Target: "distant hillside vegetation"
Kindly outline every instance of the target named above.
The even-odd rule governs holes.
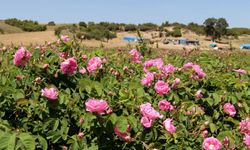
[[[11,26],[7,24],[3,21],[0,21],[0,31],[1,29],[2,30],[4,34],[15,33],[21,33],[25,31],[21,31],[23,30],[17,27]],[[1,31],[0,32],[1,34]]]

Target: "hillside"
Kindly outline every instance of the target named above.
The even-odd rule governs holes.
[[[4,32],[5,34],[18,33],[22,33],[25,31],[21,31],[23,30],[17,27],[11,26],[5,23],[3,22],[5,21],[0,20],[0,27]]]

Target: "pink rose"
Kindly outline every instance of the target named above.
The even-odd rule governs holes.
[[[194,64],[191,62],[189,62],[183,65],[183,69],[192,68]]]
[[[69,53],[65,52],[61,52],[59,55],[60,59],[67,59],[69,57]]]
[[[71,75],[76,71],[77,67],[77,63],[75,59],[74,58],[70,58],[61,63],[61,66],[60,66],[62,73],[69,75]]]
[[[144,72],[149,72],[149,70],[148,69],[152,67],[156,67],[156,69],[161,70],[163,67],[164,63],[162,59],[160,58],[156,58],[158,59],[152,59],[144,62],[144,70],[143,68]],[[155,73],[154,71],[153,73]]]
[[[141,84],[144,86],[150,86],[152,82],[154,79],[154,74],[149,72],[145,75],[145,77],[141,80]]]
[[[208,134],[208,132],[209,131],[205,130],[201,133],[201,137],[204,138],[206,138]]]
[[[146,128],[148,128],[152,127],[153,121],[154,120],[152,120],[147,117],[142,117],[141,120],[141,124]]]
[[[234,69],[233,70],[233,71],[238,73],[241,74],[246,74],[247,73],[246,70],[242,69],[236,69],[238,70]]]
[[[86,111],[92,112],[100,114],[100,115],[105,114],[106,111],[108,110],[109,106],[107,102],[107,101],[104,100],[90,99],[86,102],[85,103],[86,107]]]
[[[87,72],[85,68],[84,67],[78,71],[83,75],[87,73],[85,72]]]
[[[250,135],[250,120],[246,119],[244,120],[242,120],[239,125],[240,126],[239,129],[242,134]]]
[[[90,59],[88,63],[87,68],[88,72],[91,73],[102,67],[102,62],[101,58],[97,57],[93,57],[95,58]]]
[[[176,130],[176,128],[173,124],[172,119],[168,118],[163,122],[163,124],[164,128],[171,134],[173,134]]]
[[[225,113],[229,114],[229,116],[234,117],[236,113],[236,111],[234,105],[231,104],[231,103],[228,103],[224,104],[223,108]]]
[[[222,146],[219,140],[213,137],[208,137],[210,138],[206,138],[203,142],[202,144],[203,148],[203,149],[208,150],[220,150]]]
[[[129,52],[131,59],[131,61],[135,63],[140,63],[141,61],[140,62],[141,57],[140,53],[135,49],[133,49]]]
[[[169,64],[167,65],[162,68],[162,72],[165,74],[173,73],[175,71],[175,67],[173,65]]]
[[[79,132],[77,136],[77,137],[79,140],[83,138],[84,137],[84,133],[83,132]]]
[[[161,110],[166,111],[172,111],[173,110],[173,106],[170,104],[171,103],[166,100],[161,100],[158,104],[158,106]]]
[[[128,66],[124,66],[123,69],[124,72],[128,72],[129,71]]]
[[[45,88],[41,90],[41,95],[45,97],[50,100],[56,100],[58,97],[58,93],[56,89],[54,88]]]
[[[157,82],[155,85],[155,87],[154,87],[157,93],[162,96],[165,94],[168,94],[170,91],[169,85],[163,81],[162,80],[160,80],[158,81]]]
[[[146,104],[141,104],[140,107],[140,111],[143,116],[148,118],[152,120],[154,120],[158,118],[161,118],[159,119],[163,118],[162,114],[161,116],[160,113],[153,108],[150,103],[144,103]]]
[[[131,128],[128,124],[128,126],[125,132],[120,132],[118,128],[116,127],[114,127],[114,131],[117,136],[122,140],[124,140],[128,142],[132,139],[131,138],[129,134],[130,130],[131,132]]]
[[[244,140],[245,145],[246,143],[247,148],[250,148],[250,135],[245,135],[243,140]]]
[[[193,69],[194,71],[197,75],[199,79],[201,79],[205,77],[206,75],[200,67],[199,65],[193,65]]]
[[[88,57],[87,55],[82,55],[82,57],[83,61],[87,61]]]
[[[21,47],[21,48],[17,50],[14,56],[13,63],[17,66],[24,66],[28,63],[29,59],[30,61],[31,53],[23,47]]]
[[[69,36],[65,35],[61,35],[60,39],[65,42],[71,41],[70,40]]]

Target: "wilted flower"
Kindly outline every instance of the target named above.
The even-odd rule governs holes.
[[[16,80],[21,81],[22,80],[22,76],[21,75],[17,75],[16,78]]]
[[[106,111],[108,110],[109,106],[107,102],[107,101],[104,100],[90,99],[86,102],[85,103],[86,107],[86,111],[93,112],[100,114],[100,115],[105,114]]]
[[[90,59],[88,63],[87,68],[88,72],[91,73],[102,67],[102,62],[101,58],[97,57],[93,57],[95,58]]]
[[[58,93],[56,89],[54,88],[45,88],[41,90],[41,95],[45,97],[50,100],[56,100],[58,96]]]
[[[176,130],[176,128],[173,124],[172,119],[168,118],[163,122],[163,124],[164,126],[167,131],[171,134],[173,134]]]
[[[236,111],[234,105],[233,105],[230,103],[226,103],[225,105],[224,103],[223,109],[225,113],[229,114],[229,116],[234,117],[236,113]]]
[[[14,56],[13,63],[17,66],[25,66],[28,62],[31,56],[31,53],[23,47],[21,47],[21,48],[17,50]]]
[[[157,82],[155,85],[155,87],[154,87],[157,93],[162,96],[165,94],[168,94],[170,91],[169,85],[163,81],[162,80],[160,80],[158,81]]]
[[[77,63],[75,59],[74,58],[70,58],[61,63],[61,67],[60,65],[61,70],[64,74],[71,75],[76,71],[77,67]]]
[[[210,138],[207,138],[204,140],[202,145],[205,150],[220,150],[222,145],[221,144],[219,140],[213,137],[208,137]]]

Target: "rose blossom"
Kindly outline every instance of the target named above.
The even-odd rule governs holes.
[[[24,66],[28,63],[29,59],[30,61],[31,53],[23,47],[21,47],[21,48],[17,50],[14,56],[13,63],[17,66]]]
[[[194,71],[197,75],[199,79],[201,79],[205,77],[206,75],[200,67],[199,65],[193,65],[193,69]]]
[[[61,52],[59,55],[60,59],[67,59],[69,57],[69,53],[65,52]]]
[[[245,135],[243,140],[244,140],[245,145],[246,143],[247,148],[250,148],[250,135]]]
[[[155,67],[159,70],[161,70],[163,67],[164,63],[162,59],[161,58],[157,58],[155,59],[151,59],[147,61],[145,61],[143,66],[145,67],[143,68],[144,72],[149,72],[148,68],[149,69],[151,67]],[[155,73],[154,71],[153,73]]]
[[[58,96],[58,93],[56,89],[54,88],[45,88],[41,90],[41,95],[49,99],[50,100],[56,100]]]
[[[208,134],[208,132],[209,131],[206,130],[202,131],[201,136],[202,138],[206,138]]]
[[[148,103],[142,104],[140,106],[140,111],[143,116],[153,120],[158,118],[162,118],[164,116],[160,115],[160,113],[153,108],[150,103],[146,102]]]
[[[102,67],[102,62],[101,58],[97,57],[93,57],[95,58],[90,59],[88,63],[87,68],[88,72],[91,73]]]
[[[61,63],[61,67],[60,65],[61,70],[64,74],[71,75],[76,71],[77,67],[77,63],[75,59],[74,58],[70,58]]]
[[[153,120],[146,117],[142,117],[141,120],[141,124],[146,128],[150,128],[152,126],[153,122]]]
[[[131,57],[131,61],[135,63],[140,63],[141,55],[140,54],[136,49],[132,49],[129,53]]]
[[[170,91],[169,85],[163,81],[162,80],[158,80],[160,81],[156,81],[158,82],[156,83],[154,89],[155,87],[155,90],[159,95],[163,96],[164,94],[168,94]]]
[[[198,90],[195,94],[195,96],[199,99],[203,98],[202,90]]]
[[[206,138],[203,142],[202,145],[205,150],[220,150],[222,146],[219,140],[213,137],[208,137],[210,138]]]
[[[128,66],[124,66],[123,69],[124,72],[128,72],[129,71]]]
[[[124,140],[128,142],[132,139],[131,138],[129,135],[130,130],[131,132],[131,128],[128,124],[126,131],[124,132],[120,132],[118,128],[116,127],[114,127],[114,131],[117,136],[122,140]]]
[[[174,90],[175,89],[176,89],[179,84],[180,84],[181,80],[179,78],[175,78],[172,86]]]
[[[246,74],[247,73],[246,70],[242,69],[236,69],[238,70],[234,69],[233,70],[233,71],[241,74]]]
[[[171,111],[174,109],[172,105],[170,104],[171,103],[166,100],[161,100],[160,102],[159,100],[158,106],[161,110],[166,111],[164,110]]]
[[[173,134],[176,130],[176,128],[173,124],[172,119],[168,118],[163,122],[163,124],[164,126],[167,131],[171,134]]]
[[[79,132],[77,136],[77,137],[79,140],[83,138],[84,137],[84,133],[83,132]]]
[[[86,107],[86,111],[93,112],[100,114],[100,115],[105,114],[106,111],[108,110],[109,106],[107,102],[107,101],[104,100],[90,99],[86,102],[85,103]]]
[[[175,67],[173,65],[169,64],[167,65],[162,68],[162,72],[165,74],[172,73],[175,71]]]
[[[78,71],[82,74],[82,75],[86,73],[87,72],[85,68],[83,66],[83,68]]]
[[[144,86],[150,86],[151,84],[154,79],[154,74],[149,72],[148,72],[141,81],[141,84]]]
[[[184,70],[185,69],[190,68],[192,68],[194,64],[191,62],[189,62],[183,65]]]
[[[65,42],[71,41],[70,40],[69,36],[65,35],[61,35],[60,39]]]
[[[88,58],[88,56],[86,55],[82,55],[83,62],[84,60],[85,62]]]
[[[239,129],[242,134],[245,134],[250,135],[250,120],[246,119],[244,120],[242,120],[239,125],[240,126]]]
[[[223,109],[225,113],[229,114],[229,116],[234,117],[236,113],[236,111],[234,105],[233,105],[230,103],[226,103],[225,105],[224,103]]]

